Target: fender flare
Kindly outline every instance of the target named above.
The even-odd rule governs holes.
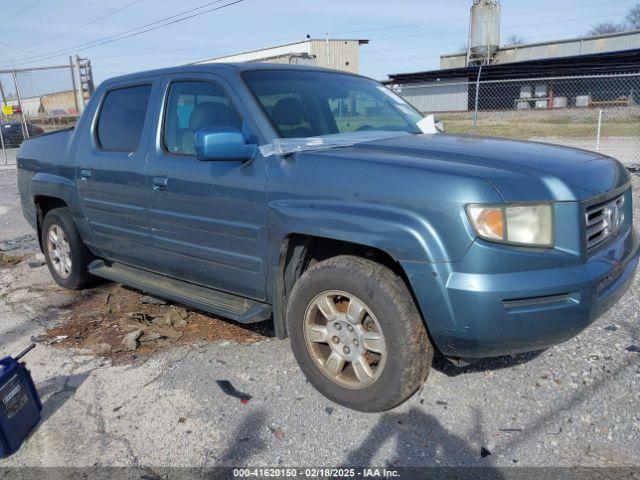
[[[353,203],[326,201],[308,201],[284,200],[269,203],[270,222],[273,228],[274,241],[280,243],[283,238],[291,234],[299,234],[320,237],[358,244],[382,250],[399,262],[405,261],[434,262],[447,261],[450,255],[436,230],[430,222],[414,213],[386,205],[366,205]]]
[[[46,173],[38,173],[33,176],[31,183],[31,198],[35,201],[36,197],[43,196],[57,198],[65,202],[74,217],[80,217],[82,212],[78,194],[77,185],[72,180],[58,175]]]
[[[96,255],[100,255],[100,252],[96,245],[92,230],[84,214],[84,210],[80,198],[77,185],[74,181],[66,177],[59,175],[47,173],[36,173],[31,180],[31,199],[35,202],[36,198],[40,196],[52,197],[62,200],[67,206],[74,220],[80,236],[89,249]]]

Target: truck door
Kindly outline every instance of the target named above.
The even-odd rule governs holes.
[[[215,75],[202,74],[165,76],[161,89],[165,97],[149,152],[147,175],[148,207],[154,254],[161,272],[183,280],[263,301],[266,294],[267,250],[266,227],[266,170],[265,159],[259,155],[249,162],[230,161],[199,161],[195,155],[194,133],[201,129],[223,127],[236,129],[244,133],[247,140],[251,140],[251,122],[237,98],[227,84]]]
[[[96,113],[87,128],[88,132],[81,138],[76,154],[76,175],[85,215],[90,224],[97,246],[102,254],[109,259],[148,269],[154,262],[150,253],[151,241],[146,212],[146,146],[148,142],[152,113],[149,108],[154,80],[148,79],[127,83],[110,85],[102,97]]]

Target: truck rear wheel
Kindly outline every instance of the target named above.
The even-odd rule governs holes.
[[[82,241],[77,231],[72,217],[67,208],[56,208],[48,212],[44,219],[42,227],[42,246],[49,270],[57,284],[67,289],[80,289],[88,286],[93,278],[89,273],[87,267],[93,257]]]
[[[287,312],[288,327],[293,352],[302,370],[316,389],[335,402],[356,410],[371,412],[386,411],[404,402],[418,389],[427,377],[431,364],[433,352],[424,324],[411,295],[402,279],[386,267],[370,260],[352,256],[338,256],[316,264],[304,273],[294,286],[290,296]]]

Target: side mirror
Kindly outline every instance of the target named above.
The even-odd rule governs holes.
[[[257,146],[253,144],[247,144],[242,133],[238,130],[233,128],[214,128],[198,130],[195,134],[195,147],[197,159],[201,161],[229,161],[231,160],[244,161],[252,159],[256,152]]]

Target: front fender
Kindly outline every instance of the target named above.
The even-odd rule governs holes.
[[[413,212],[386,205],[366,205],[348,202],[293,200],[282,200],[269,203],[270,223],[275,226],[280,238],[293,233],[303,234],[354,243],[380,249],[393,257],[396,261],[433,262],[449,261],[461,257],[471,244],[473,239],[469,238],[465,245],[461,242],[445,244],[430,221]],[[455,245],[455,251],[451,249],[451,245]]]

